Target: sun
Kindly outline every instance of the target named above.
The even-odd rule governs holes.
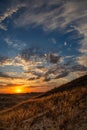
[[[17,93],[22,93],[23,92],[21,88],[16,88],[15,91]]]

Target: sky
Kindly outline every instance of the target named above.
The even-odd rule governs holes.
[[[41,92],[47,91],[55,87],[57,87],[81,76],[87,74],[87,0],[0,0],[0,93],[15,93],[17,88],[20,88],[22,92]]]

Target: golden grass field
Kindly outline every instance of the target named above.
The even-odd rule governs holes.
[[[50,91],[35,97],[36,98],[31,98],[19,103],[18,104],[8,108],[0,111],[0,130],[87,130],[87,75],[85,76],[84,76],[71,82],[58,88],[56,88]]]

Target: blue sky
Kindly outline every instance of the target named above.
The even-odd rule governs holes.
[[[46,91],[54,87],[59,86],[64,83],[68,82],[85,74],[87,74],[87,17],[87,1],[75,0],[37,0],[0,0],[0,89],[3,93],[10,89],[18,86],[22,87],[28,91]]]

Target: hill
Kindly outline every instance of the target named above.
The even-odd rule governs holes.
[[[30,99],[12,107],[9,109],[0,112],[0,130],[87,130],[87,75],[84,76],[59,87],[52,90],[35,98]]]
[[[22,102],[28,99],[36,97],[42,94],[42,93],[35,92],[37,93],[33,92],[32,93],[28,93],[14,94],[0,94],[0,111],[5,110],[12,107],[12,106],[16,105],[21,102]]]
[[[37,97],[39,98],[44,97],[45,95],[45,97],[50,95],[53,94],[60,92],[67,91],[71,91],[71,90],[79,87],[83,87],[87,86],[87,75],[85,75],[77,79],[73,80],[72,81],[67,83],[67,84],[62,85],[59,87],[53,89]]]

